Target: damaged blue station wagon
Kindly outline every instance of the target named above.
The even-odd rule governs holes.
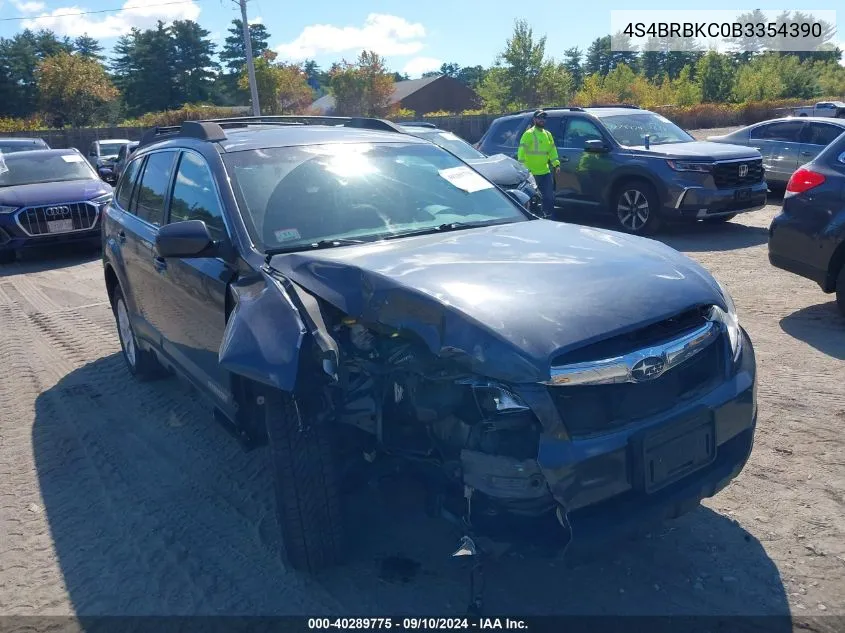
[[[249,447],[268,444],[274,468],[278,515],[288,564],[312,571],[340,562],[345,552],[341,486],[360,470],[397,459],[418,469],[444,514],[459,517],[467,534],[499,538],[502,525],[552,527],[561,547],[602,531],[680,515],[723,488],[743,468],[752,448],[757,413],[755,356],[728,292],[697,263],[659,242],[615,232],[539,219],[452,154],[383,120],[323,117],[250,117],[196,122],[149,131],[128,164],[102,220],[105,277],[128,370],[142,379],[177,371],[211,401],[217,418]]]

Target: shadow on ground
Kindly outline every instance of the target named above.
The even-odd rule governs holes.
[[[803,341],[819,351],[836,359],[845,360],[845,319],[839,311],[835,301],[828,302],[802,308],[781,319],[780,324],[782,330],[793,338]]]
[[[469,597],[468,571],[451,557],[460,536],[446,522],[426,517],[419,490],[405,481],[389,480],[362,490],[348,500],[352,548],[347,565],[311,578],[284,570],[279,563],[279,545],[266,448],[246,453],[216,424],[193,392],[174,379],[142,384],[130,378],[117,353],[81,367],[38,396],[32,440],[45,511],[63,576],[77,615],[192,614],[387,614],[462,615]],[[554,560],[507,557],[487,567],[486,603],[491,614],[789,614],[781,576],[760,542],[731,519],[703,507],[645,537],[623,543],[589,564],[570,569]]]
[[[18,255],[16,262],[9,264],[0,264],[0,277],[18,275],[54,269],[67,268],[92,261],[100,257],[100,250],[76,245],[56,245],[49,248],[31,248]]]

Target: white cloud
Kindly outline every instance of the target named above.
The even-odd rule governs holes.
[[[153,27],[159,19],[166,23],[176,20],[197,20],[201,10],[199,5],[193,1],[181,4],[167,4],[154,0],[129,0],[123,4],[123,11],[112,14],[99,14],[79,15],[87,10],[78,6],[61,7],[34,17],[23,22],[23,28],[48,28],[60,34],[75,37],[86,33],[90,36],[99,39],[114,38],[127,33],[134,27],[143,29]]]
[[[44,2],[33,0],[25,1],[17,0],[13,0],[12,4],[22,13],[36,13],[44,10],[46,6]]]
[[[404,66],[403,73],[406,73],[413,78],[421,75],[426,72],[439,69],[443,63],[443,61],[437,58],[420,56],[412,59]]]
[[[255,17],[247,20],[250,25],[257,24],[262,24],[263,22],[263,17],[261,16],[257,16]]]
[[[298,60],[315,57],[322,54],[334,54],[351,51],[371,50],[383,56],[400,55],[413,55],[423,48],[422,40],[426,34],[424,26],[419,23],[411,23],[401,17],[374,13],[367,16],[363,26],[339,26],[327,24],[316,24],[305,27],[298,37],[292,41],[278,46],[274,49],[283,58]]]

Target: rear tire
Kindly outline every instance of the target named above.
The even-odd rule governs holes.
[[[307,404],[290,393],[259,386],[256,413],[265,422],[275,478],[276,502],[277,514],[282,534],[282,550],[285,564],[294,569],[311,573],[337,565],[342,559],[344,552],[344,528],[336,467],[334,461],[329,429],[325,422],[308,413]]]
[[[845,316],[845,264],[841,267],[836,283],[836,298],[838,307],[842,315]]]
[[[611,202],[613,212],[621,230],[631,234],[644,235],[649,235],[658,231],[662,223],[659,215],[659,198],[653,186],[648,182],[641,180],[630,180],[620,184],[614,191]]]
[[[116,285],[112,298],[112,305],[123,357],[129,371],[138,381],[148,381],[163,377],[167,373],[165,369],[159,362],[154,353],[144,350],[139,347],[124,296],[120,287]]]
[[[738,214],[729,214],[731,215],[720,216],[708,218],[704,218],[702,221],[703,223],[712,224],[723,224],[728,222],[734,219]]]

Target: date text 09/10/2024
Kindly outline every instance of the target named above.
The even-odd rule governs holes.
[[[379,617],[365,618],[308,618],[307,625],[308,630],[330,630],[334,629],[361,630],[395,629],[402,630],[527,630],[529,625],[523,620],[519,619],[491,617],[487,618],[435,618],[409,617],[399,618]]]

